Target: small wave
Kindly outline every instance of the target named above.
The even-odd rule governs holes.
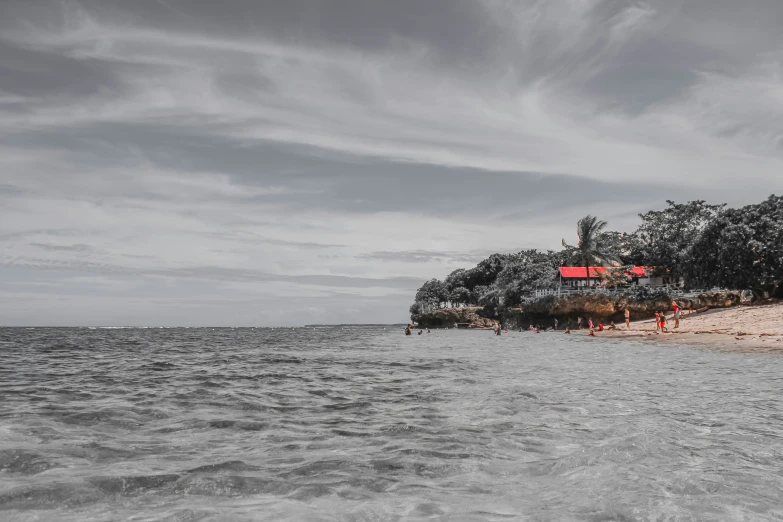
[[[26,475],[34,475],[49,470],[57,465],[47,460],[39,454],[29,452],[22,450],[2,450],[0,453],[0,472],[15,473]]]
[[[239,460],[231,461],[215,464],[206,465],[187,470],[187,473],[218,473],[230,471],[234,472],[253,471],[261,469],[260,467],[247,464]]]

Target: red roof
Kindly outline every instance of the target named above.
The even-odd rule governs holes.
[[[578,279],[587,279],[587,270],[583,267],[560,267],[560,273],[563,278]],[[642,277],[640,278],[649,277],[644,267],[635,267],[626,274],[631,277]],[[589,267],[590,271],[590,278],[598,278],[600,274],[607,272],[607,267]]]

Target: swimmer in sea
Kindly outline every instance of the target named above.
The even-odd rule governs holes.
[[[412,335],[412,331],[410,323],[406,328],[405,331],[405,335],[407,336]]]
[[[568,326],[565,331],[565,334],[571,334],[570,328]]]

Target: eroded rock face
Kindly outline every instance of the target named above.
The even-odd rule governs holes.
[[[709,293],[701,294],[695,298],[690,300],[694,309],[703,307],[716,308],[726,308],[739,305],[741,301],[741,296],[739,292],[713,292]]]
[[[411,317],[422,327],[439,328],[459,326],[470,328],[490,328],[498,321],[511,328],[519,326],[535,325],[550,326],[556,317],[563,328],[567,325],[576,326],[578,317],[582,317],[585,325],[591,318],[595,323],[624,322],[624,310],[629,309],[632,321],[653,318],[657,312],[672,313],[672,300],[664,297],[642,300],[628,296],[612,297],[600,294],[574,295],[558,298],[552,296],[527,304],[521,308],[508,309],[498,318],[482,318],[480,307],[449,309],[442,309]],[[708,292],[693,298],[678,298],[677,300],[684,309],[725,308],[739,305],[741,301],[740,292]]]
[[[458,324],[460,327],[475,328],[490,328],[495,324],[496,320],[479,316],[477,313],[483,309],[480,307],[472,307],[470,308],[455,308],[441,309],[426,313],[412,316],[411,319],[421,327],[426,328],[451,328]]]

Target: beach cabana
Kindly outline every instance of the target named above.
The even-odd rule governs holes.
[[[590,280],[587,276],[588,272],[586,267],[559,267],[559,274],[560,284],[561,288],[576,289],[587,287],[588,283],[592,286],[599,286],[611,267],[589,267]],[[644,286],[650,284],[650,276],[645,267],[634,267],[625,273],[632,279],[633,283]]]

